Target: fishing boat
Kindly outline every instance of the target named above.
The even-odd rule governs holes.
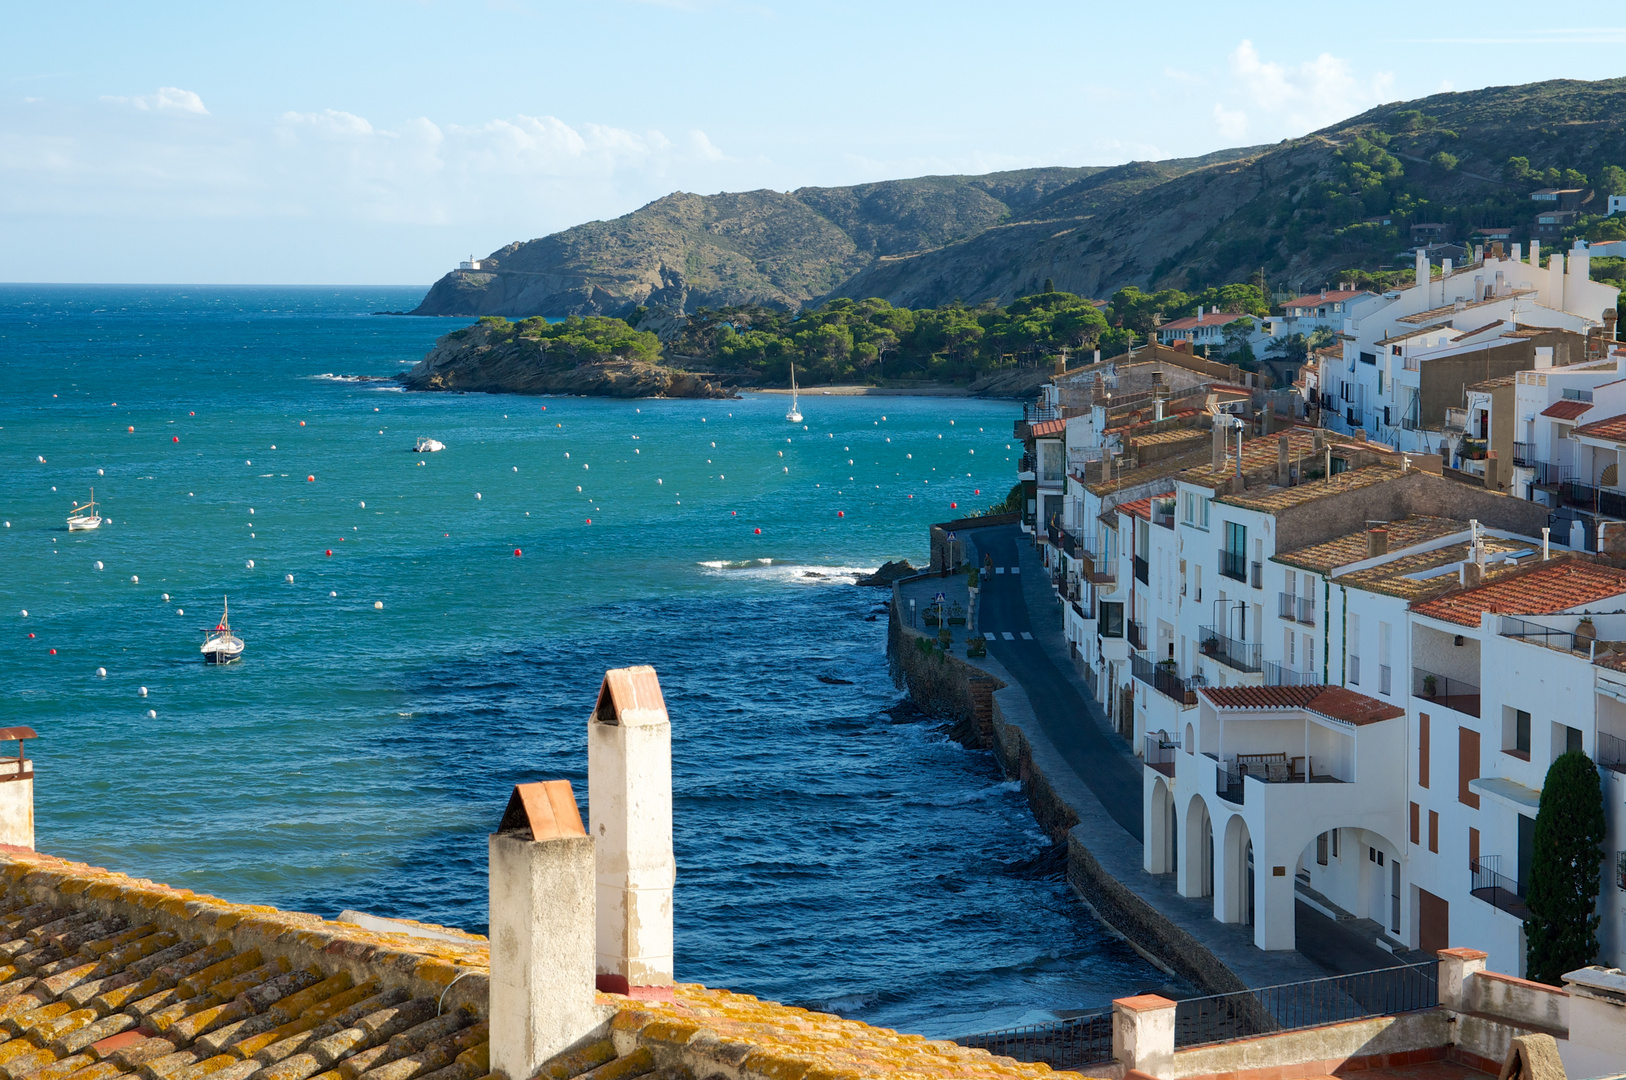
[[[102,525],[104,519],[97,513],[93,487],[89,501],[85,504],[74,507],[67,519],[67,526],[69,531],[85,531],[97,529]]]
[[[790,378],[792,394],[792,401],[785,418],[789,423],[801,423],[804,417],[799,410],[798,405],[797,387],[795,378],[794,365],[792,362],[790,372]]]
[[[212,631],[206,631],[206,639],[200,650],[208,664],[228,664],[240,660],[244,646],[242,640],[233,633],[229,625],[229,600],[223,600],[223,614],[219,623]]]

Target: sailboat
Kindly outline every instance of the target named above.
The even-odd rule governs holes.
[[[98,529],[104,521],[96,510],[96,503],[94,497],[94,489],[92,486],[90,500],[85,504],[74,507],[67,519],[68,531],[84,531]]]
[[[244,646],[242,640],[233,633],[229,625],[229,601],[223,599],[223,613],[219,624],[211,631],[206,631],[206,639],[200,650],[208,664],[228,664],[240,660]]]
[[[801,423],[804,417],[799,410],[798,405],[797,389],[793,362],[790,371],[790,378],[792,394],[792,401],[789,410],[786,415],[786,421],[793,423]]]

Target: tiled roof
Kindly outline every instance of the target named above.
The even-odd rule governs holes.
[[[1177,427],[1165,431],[1130,437],[1130,445],[1137,448],[1145,446],[1187,442],[1204,442],[1211,437],[1208,431],[1196,428],[1181,428]]]
[[[1464,390],[1475,391],[1488,391],[1501,387],[1515,385],[1519,373],[1515,372],[1506,375],[1467,385]]]
[[[1278,554],[1273,561],[1323,574],[1368,558],[1367,530],[1361,530],[1320,543]],[[1388,550],[1394,552],[1459,532],[1467,531],[1468,523],[1447,518],[1423,516],[1410,516],[1384,524],[1388,534]]]
[[[1161,333],[1172,330],[1191,329],[1202,327],[1222,326],[1243,318],[1253,318],[1247,313],[1225,313],[1205,312],[1200,321],[1196,316],[1189,316],[1161,324],[1156,330]]]
[[[1422,615],[1467,626],[1479,627],[1481,613],[1528,614],[1551,614],[1626,593],[1626,571],[1605,565],[1571,559],[1554,559],[1488,583],[1444,595],[1413,605],[1413,610]]]
[[[1119,512],[1129,514],[1147,520],[1151,519],[1151,503],[1156,500],[1173,498],[1175,493],[1171,491],[1139,499],[1126,503],[1120,504],[1117,508]]]
[[[1586,423],[1575,428],[1573,434],[1577,436],[1585,436],[1616,441],[1626,441],[1626,413]]]
[[[1341,586],[1397,597],[1414,602],[1440,595],[1458,587],[1458,576],[1455,566],[1471,556],[1471,543],[1462,542],[1391,559],[1377,566],[1338,575],[1336,579]],[[1488,554],[1484,580],[1489,581],[1517,572],[1518,564],[1508,564],[1507,557],[1519,552],[1539,552],[1539,541],[1488,539],[1481,540]]]
[[[1593,403],[1580,401],[1561,400],[1545,408],[1540,415],[1565,420],[1571,420],[1576,419],[1593,408]]]
[[[1415,337],[1438,331],[1452,331],[1451,325],[1442,322],[1391,335],[1375,343],[1380,346],[1396,343]]]
[[[1443,318],[1448,319],[1460,312],[1454,304],[1440,307],[1407,316],[1400,317],[1398,321],[1415,325],[1429,322]],[[1493,297],[1485,300],[1474,302],[1466,302],[1461,310],[1465,311],[1522,297],[1536,295],[1537,289],[1515,289],[1506,295]]]
[[[1030,432],[1033,437],[1049,436],[1065,432],[1067,422],[1065,418],[1058,418],[1053,420],[1043,421],[1030,425]]]
[[[1256,488],[1217,498],[1216,502],[1269,512],[1276,512],[1317,500],[1400,478],[1403,474],[1401,469],[1387,465],[1370,465],[1336,474],[1329,478],[1287,487],[1272,486]]]
[[[1086,484],[1089,491],[1097,495],[1107,495],[1166,477],[1170,477],[1208,462],[1210,458],[1210,451],[1205,448],[1173,456],[1142,465],[1135,469],[1114,470],[1110,481],[1103,483],[1099,480],[1099,468],[1090,471],[1097,479]]]
[[[1296,709],[1312,712],[1356,727],[1404,716],[1405,709],[1340,686],[1311,685],[1307,686],[1269,686],[1203,687],[1198,691],[1220,710],[1246,711]]]
[[[1365,290],[1329,290],[1322,294],[1307,294],[1286,302],[1281,305],[1284,309],[1298,307],[1313,307],[1323,304],[1343,301],[1366,295],[1374,295]]]

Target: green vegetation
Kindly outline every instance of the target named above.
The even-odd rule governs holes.
[[[984,510],[967,512],[966,517],[971,518],[1019,512],[1022,508],[1024,499],[1022,483],[1020,481],[1013,485],[1007,495],[1002,501],[992,504]]]
[[[1530,914],[1525,923],[1528,978],[1552,985],[1562,985],[1562,974],[1592,963],[1599,949],[1596,933],[1601,920],[1594,910],[1600,887],[1601,848],[1607,829],[1600,778],[1594,763],[1581,752],[1571,751],[1560,756],[1552,763],[1544,783],[1534,829],[1532,861],[1526,899]]]
[[[552,323],[541,317],[528,318],[516,323],[500,316],[484,316],[478,320],[478,325],[488,330],[488,341],[493,344],[514,340],[533,342],[547,357],[580,364],[613,358],[655,362],[661,357],[661,345],[655,334],[636,330],[622,319],[596,316],[572,316],[562,321]]]

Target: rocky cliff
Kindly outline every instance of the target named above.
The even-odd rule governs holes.
[[[426,357],[398,378],[408,389],[531,394],[555,394],[628,398],[657,397],[720,398],[735,396],[701,375],[638,359],[617,356],[580,361],[558,350],[548,350],[537,339],[507,332],[498,327],[478,324],[441,337]]]

